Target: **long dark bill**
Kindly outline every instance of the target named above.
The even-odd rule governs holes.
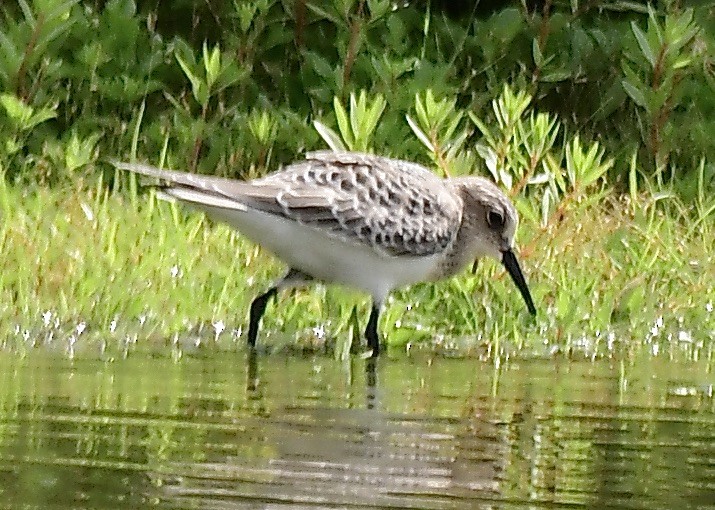
[[[521,294],[526,303],[528,310],[532,315],[536,315],[536,309],[525,279],[515,255],[512,250],[505,250],[502,254],[502,262]]]

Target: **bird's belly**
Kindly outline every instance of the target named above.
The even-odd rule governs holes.
[[[328,232],[255,210],[242,211],[217,209],[211,210],[202,207],[210,216],[234,226],[245,236],[273,253],[290,266],[323,281],[339,283],[370,293],[375,299],[382,300],[393,289],[429,279],[435,272],[440,260],[440,255],[405,257],[393,257],[380,254],[368,246],[344,241]]]

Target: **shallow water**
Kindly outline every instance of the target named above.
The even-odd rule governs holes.
[[[0,508],[202,508],[486,508],[715,508],[715,405],[711,362],[647,357],[630,361],[517,360],[495,368],[492,362],[422,356],[395,359],[336,361],[330,358],[212,353],[179,360],[136,355],[120,361],[72,360],[33,353],[26,357],[0,353]]]

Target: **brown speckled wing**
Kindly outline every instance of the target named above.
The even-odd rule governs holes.
[[[247,182],[230,179],[158,169],[147,165],[113,162],[117,167],[159,179],[159,186],[170,194],[172,189],[199,192],[193,198],[195,203],[210,203],[216,198],[282,217],[325,230],[337,238],[370,245],[388,256],[426,256],[444,251],[454,240],[461,223],[462,201],[439,178],[427,169],[414,163],[366,154],[320,151],[307,154],[306,159],[265,177]]]
[[[455,237],[461,221],[461,202],[444,184],[442,180],[421,165],[372,155],[322,151],[308,154],[306,160],[290,165],[282,171],[254,181],[240,190],[244,203],[256,209],[280,215],[307,225],[318,227],[346,240],[369,244],[388,255],[395,256],[411,255],[422,256],[441,252],[447,248]]]

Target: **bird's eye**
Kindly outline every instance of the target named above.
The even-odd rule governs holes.
[[[502,230],[504,226],[505,220],[503,214],[495,210],[489,210],[487,213],[487,225],[493,230]]]

